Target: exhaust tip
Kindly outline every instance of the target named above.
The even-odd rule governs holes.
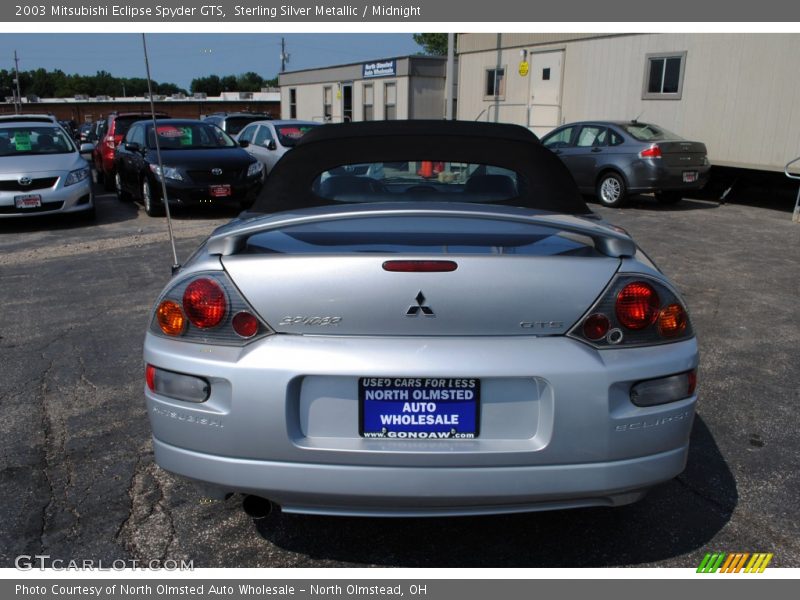
[[[243,500],[242,505],[244,512],[250,517],[254,519],[262,519],[268,517],[272,511],[273,505],[270,500],[254,495],[248,495]]]

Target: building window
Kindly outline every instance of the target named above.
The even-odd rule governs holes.
[[[643,92],[642,99],[680,99],[682,94],[682,88],[686,57],[686,52],[670,54],[650,54],[646,56]]]
[[[289,93],[289,113],[291,119],[297,119],[297,90],[294,88],[290,88]]]
[[[363,86],[363,121],[370,121],[374,120],[374,89],[372,84],[367,84]]]
[[[387,120],[396,120],[397,118],[396,106],[397,98],[396,83],[386,83],[384,89],[385,106],[384,117]]]
[[[332,112],[333,98],[332,86],[327,86],[323,88],[323,117],[325,121],[331,121],[333,116]]]
[[[492,98],[501,98],[505,96],[505,68],[497,68],[493,69],[487,69],[486,73],[485,96]]]

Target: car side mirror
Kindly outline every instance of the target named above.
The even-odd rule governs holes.
[[[125,149],[131,152],[140,152],[141,150],[141,145],[135,142],[126,142],[124,145]]]
[[[94,150],[96,146],[92,143],[81,143],[80,146],[79,150],[79,154],[83,155],[87,155],[91,154]]]
[[[250,142],[246,140],[241,140],[237,143],[239,143],[239,146],[243,148],[247,148],[250,144]]]
[[[272,150],[276,150],[277,146],[274,140],[269,140],[269,141],[265,143],[265,147],[269,150],[274,151]]]

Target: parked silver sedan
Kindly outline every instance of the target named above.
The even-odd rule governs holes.
[[[695,408],[698,347],[685,304],[676,288],[624,231],[598,219],[588,210],[565,167],[525,129],[509,125],[434,121],[328,124],[308,133],[277,165],[249,213],[214,232],[167,284],[155,303],[145,338],[146,399],[158,465],[206,485],[206,493],[244,492],[269,499],[288,512],[369,516],[466,515],[628,504],[684,469]],[[380,163],[376,177],[349,173],[349,166]]]
[[[62,128],[48,117],[37,119],[30,115],[21,120],[6,118],[0,121],[0,218],[22,217],[34,214],[73,213],[89,219],[94,218],[95,210],[92,189],[91,169],[71,138]],[[92,151],[88,145],[85,150]]]
[[[703,143],[687,140],[659,126],[634,120],[629,122],[615,121],[592,121],[573,123],[561,126],[542,138],[542,143],[560,157],[573,176],[581,192],[596,195],[597,200],[605,206],[618,207],[623,206],[630,193],[645,193],[654,192],[658,201],[665,204],[679,203],[684,194],[701,189],[708,182],[710,169],[706,147]]]
[[[235,138],[250,154],[264,165],[267,174],[271,171],[279,159],[301,139],[308,132],[321,124],[309,121],[289,120],[264,120],[251,123],[244,128]]]

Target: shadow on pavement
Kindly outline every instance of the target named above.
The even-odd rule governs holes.
[[[363,564],[412,567],[606,567],[649,563],[681,556],[705,546],[730,519],[738,500],[735,481],[705,423],[697,416],[692,433],[688,467],[681,476],[654,489],[640,503],[618,508],[598,508],[532,513],[508,516],[420,519],[345,518],[292,515],[275,512],[267,518],[254,520],[258,533],[276,546],[314,558]],[[686,566],[695,566],[692,558],[687,558]]]

